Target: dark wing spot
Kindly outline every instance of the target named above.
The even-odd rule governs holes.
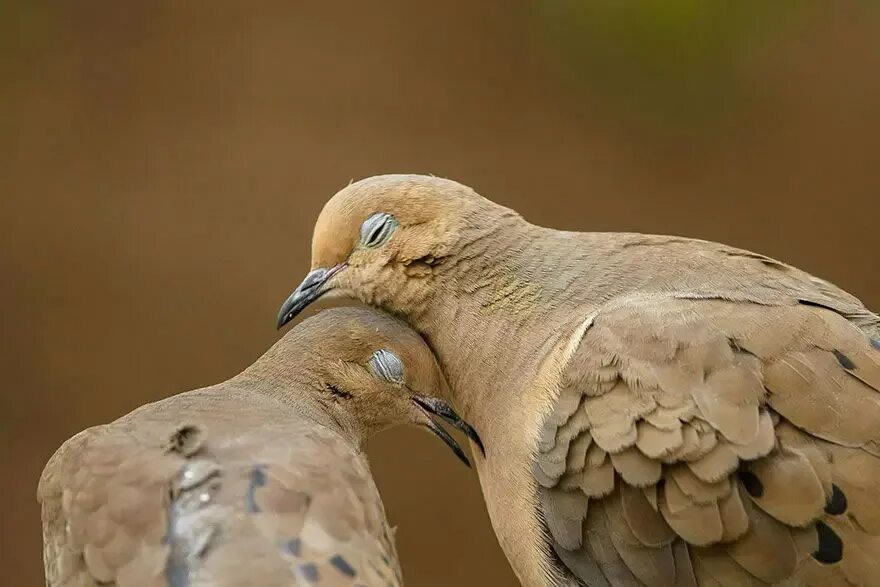
[[[332,557],[329,561],[331,565],[341,572],[343,574],[349,577],[354,577],[356,574],[355,570],[342,556],[337,554]]]
[[[300,538],[295,538],[288,541],[285,545],[285,550],[291,554],[295,556],[300,556],[301,550],[301,542]]]
[[[847,498],[837,485],[832,485],[832,493],[825,507],[825,511],[829,514],[834,515],[841,515],[846,511],[847,505]]]
[[[848,370],[854,370],[856,367],[855,363],[844,354],[840,351],[835,349],[833,353],[842,367]]]
[[[245,497],[247,509],[249,513],[259,513],[261,509],[255,500],[257,488],[265,486],[267,480],[266,478],[265,465],[255,465],[252,469],[250,475],[250,480]]]
[[[304,580],[308,582],[313,584],[318,582],[319,576],[318,568],[315,564],[311,563],[307,563],[298,566],[299,573]]]
[[[204,439],[204,433],[198,426],[190,425],[183,425],[171,435],[165,446],[165,451],[178,453],[184,456],[191,456],[200,449]]]
[[[839,562],[842,558],[843,548],[843,543],[836,533],[821,520],[816,523],[816,529],[818,537],[818,548],[812,555],[817,561],[828,564]]]
[[[744,487],[750,496],[760,498],[763,494],[763,485],[756,475],[749,471],[739,471],[739,477]]]
[[[880,339],[875,339],[873,338],[870,340],[871,344],[875,349],[880,350]]]

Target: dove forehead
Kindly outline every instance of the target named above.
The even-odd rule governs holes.
[[[343,307],[324,310],[294,326],[260,361],[275,363],[288,361],[290,356],[295,355],[299,361],[309,361],[318,363],[319,371],[331,368],[334,360],[339,359],[366,365],[377,351],[390,351],[395,355],[408,382],[427,392],[438,388],[442,376],[433,353],[422,337],[404,322],[385,313],[371,308],[357,307]],[[309,348],[309,353],[299,353],[298,349]]]
[[[371,308],[351,307],[344,307],[324,310],[296,325],[281,341],[288,338],[322,348],[330,352],[343,348],[370,350],[370,353],[384,347],[391,347],[404,354],[432,354],[423,339],[405,323],[383,312]]]
[[[468,208],[467,203],[484,200],[470,188],[455,181],[431,176],[398,174],[372,176],[353,183],[338,192],[325,205],[316,222],[312,243],[313,255],[313,267],[330,267],[345,261],[357,244],[361,224],[372,214],[380,212],[391,214],[403,225],[420,224],[461,214]]]

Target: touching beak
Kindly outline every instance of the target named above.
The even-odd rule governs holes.
[[[310,304],[315,301],[328,291],[325,284],[337,273],[348,266],[345,262],[328,269],[320,268],[311,271],[281,306],[277,320],[277,328],[281,328],[295,317]]]
[[[485,457],[485,450],[482,442],[478,434],[468,423],[461,419],[449,405],[439,399],[424,396],[414,395],[412,399],[424,412],[438,416],[448,423],[462,431],[479,447]],[[470,463],[460,445],[440,426],[429,417],[425,425],[446,443],[449,447],[463,463],[470,467]]]

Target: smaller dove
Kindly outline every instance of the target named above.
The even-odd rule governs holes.
[[[392,532],[361,447],[366,438],[395,424],[408,423],[427,428],[442,439],[463,462],[469,462],[457,442],[431,417],[437,415],[476,439],[476,433],[436,396],[447,385],[427,344],[400,321],[372,310],[348,308],[325,311],[297,325],[249,368],[228,381],[148,404],[109,424],[86,429],[63,444],[46,465],[37,490],[42,509],[46,582],[51,587],[112,586],[346,586],[401,585],[401,575]]]

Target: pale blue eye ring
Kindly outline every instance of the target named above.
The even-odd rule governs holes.
[[[382,212],[378,212],[369,216],[363,223],[360,230],[360,245],[371,248],[376,247],[386,242],[395,229],[399,224],[393,216],[387,213]]]
[[[369,365],[374,374],[378,377],[392,383],[402,384],[404,380],[404,372],[403,363],[399,357],[390,350],[381,349],[374,352],[369,361]]]

